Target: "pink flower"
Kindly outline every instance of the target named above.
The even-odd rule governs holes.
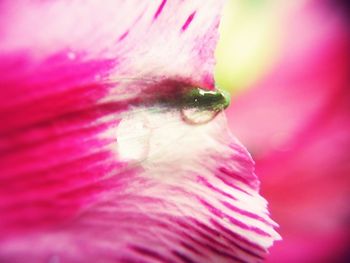
[[[225,105],[212,100],[198,103],[201,99],[193,87],[200,87],[204,90],[214,90],[212,73],[214,64],[213,53],[217,38],[217,29],[222,6],[221,1],[92,1],[18,1],[7,0],[0,2],[0,119],[0,181],[0,261],[11,262],[252,262],[261,261],[274,240],[280,238],[274,230],[275,223],[269,218],[265,200],[258,195],[259,185],[250,155],[228,131],[223,113],[217,114]]]
[[[349,48],[350,42],[347,22],[334,6],[326,5],[318,2],[301,6],[289,14],[284,25],[284,37],[282,55],[271,72],[243,94],[236,99],[229,111],[231,128],[252,154],[257,164],[257,174],[262,177],[262,191],[271,204],[272,214],[279,223],[283,242],[278,242],[271,251],[268,262],[308,262],[344,262],[350,240],[349,223],[350,211],[349,207],[350,141],[350,114],[349,71],[350,65]]]

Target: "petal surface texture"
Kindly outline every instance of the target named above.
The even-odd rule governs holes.
[[[0,6],[0,172],[1,187],[0,192],[0,261],[9,262],[115,262],[261,262],[268,249],[279,236],[273,228],[277,225],[269,218],[266,201],[258,195],[259,185],[249,153],[228,131],[225,116],[222,112],[208,122],[196,124],[184,120],[177,94],[194,86],[209,90],[214,88],[212,73],[214,64],[213,54],[218,36],[217,32],[222,6],[221,1],[91,1],[1,1]]]

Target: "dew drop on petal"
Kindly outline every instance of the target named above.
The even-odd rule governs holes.
[[[182,117],[185,122],[189,124],[203,124],[207,123],[216,117],[216,115],[221,111],[217,110],[204,110],[200,108],[192,107],[194,108],[183,108],[181,111]]]
[[[189,124],[204,124],[210,121],[216,117],[218,113],[227,108],[230,102],[230,98],[229,95],[219,89],[214,91],[207,91],[199,88],[195,88],[185,95],[185,102],[181,110],[182,119]]]

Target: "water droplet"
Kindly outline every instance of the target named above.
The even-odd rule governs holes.
[[[189,124],[203,124],[207,123],[215,118],[216,116],[220,111],[208,110],[203,110],[199,108],[183,108],[181,111],[182,117],[185,122]]]
[[[207,123],[216,117],[218,114],[229,106],[230,100],[229,94],[223,91],[219,90],[212,91],[208,91],[197,88],[195,88],[188,93],[184,96],[184,100],[182,106],[181,112],[183,120],[190,124],[203,124]]]

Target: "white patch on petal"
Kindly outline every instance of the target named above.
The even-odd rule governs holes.
[[[134,116],[130,116],[125,118],[121,121],[119,125],[116,133],[117,141],[117,150],[119,154],[119,158],[123,161],[142,161],[147,157],[149,152],[151,131],[147,120],[147,114],[140,113]]]
[[[176,170],[183,166],[192,167],[192,165],[198,166],[198,158],[204,155],[208,155],[208,150],[221,151],[215,147],[219,146],[216,141],[212,139],[220,135],[217,121],[204,124],[188,124],[183,120],[179,111],[175,110],[171,111],[151,110],[139,110],[132,112],[122,119],[116,130],[118,156],[125,160],[131,161],[143,161],[144,168],[152,169],[152,172],[158,172],[162,173],[162,166],[165,166],[167,170],[172,166]],[[220,120],[221,125],[225,118],[221,116],[217,116]],[[201,171],[201,167],[195,167],[197,168]]]

